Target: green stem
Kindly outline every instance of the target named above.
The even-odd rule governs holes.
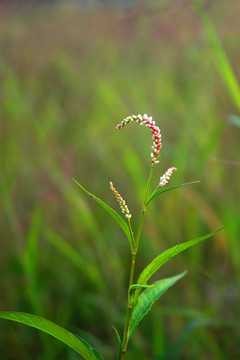
[[[131,227],[130,220],[129,222],[129,226],[132,238],[133,244],[132,255],[131,264],[128,293],[130,293],[130,288],[133,284],[134,278],[135,265],[136,257],[138,249],[139,241],[141,233],[143,222],[144,216],[146,211],[148,195],[149,191],[150,184],[152,177],[153,169],[154,165],[151,166],[151,167],[149,176],[146,188],[144,200],[143,207],[137,233],[135,241],[134,239]],[[126,319],[123,337],[122,348],[121,360],[123,360],[127,349],[129,333],[130,321],[131,312],[133,304],[133,297],[130,297],[128,304]]]
[[[147,202],[149,190],[150,185],[152,177],[153,169],[154,165],[151,166],[151,167],[149,176],[145,192],[145,196],[143,206],[140,220],[135,241],[136,245],[136,253],[138,248],[141,233],[143,222],[143,221],[147,206]]]
[[[127,349],[128,341],[128,337],[130,322],[130,317],[132,308],[132,304],[131,299],[128,304],[126,319],[124,332],[123,339],[122,351],[121,360],[123,360]],[[129,284],[128,291],[129,291],[131,286],[133,285],[134,275],[135,266],[136,252],[132,252],[131,268],[130,271]]]

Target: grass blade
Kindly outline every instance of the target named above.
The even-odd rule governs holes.
[[[186,270],[184,272],[176,276],[169,278],[163,279],[157,282],[150,287],[145,290],[139,297],[135,306],[132,311],[130,322],[129,337],[130,337],[139,323],[143,318],[150,310],[152,306],[155,302],[165,291],[186,274]]]
[[[200,7],[196,5],[195,7],[198,14],[199,15],[207,35],[208,40],[211,45],[212,49],[213,57],[215,65],[232,98],[232,99],[236,106],[240,109],[240,88],[238,82],[231,65],[221,43],[214,27],[204,12]]]
[[[61,253],[76,266],[80,269],[80,271],[85,273],[92,284],[93,284],[100,289],[104,289],[104,281],[99,272],[92,264],[92,263],[80,255],[77,250],[74,249],[66,240],[49,228],[44,228],[44,235],[47,241],[48,241],[59,250],[60,254]]]
[[[10,320],[21,323],[28,326],[33,327],[42,331],[56,338],[64,343],[81,355],[84,359],[89,360],[104,360],[99,353],[89,345],[86,341],[81,339],[65,329],[48,320],[41,317],[30,314],[17,312],[0,312],[0,318]]]

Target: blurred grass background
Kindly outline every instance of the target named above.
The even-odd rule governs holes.
[[[202,183],[164,195],[150,205],[144,226],[137,266],[138,272],[164,249],[225,226],[225,230],[210,240],[182,254],[159,272],[158,277],[170,276],[188,268],[188,275],[164,295],[140,326],[129,346],[128,360],[167,359],[237,359],[240,355],[239,322],[240,218],[239,214],[240,144],[238,89],[230,87],[231,79],[210,29],[204,26],[190,1],[145,1],[122,7],[84,7],[64,2],[51,6],[34,5],[10,7],[3,3],[0,9],[0,214],[1,240],[0,263],[0,309],[30,312],[46,317],[85,338],[99,349],[106,359],[115,359],[117,343],[112,325],[122,330],[124,322],[129,264],[128,242],[109,216],[73,184],[72,177],[118,211],[118,206],[109,189],[109,179],[128,202],[136,228],[149,167],[151,136],[140,127],[132,125],[118,133],[114,127],[127,115],[146,112],[154,117],[162,132],[163,145],[159,164],[155,171],[153,187],[168,167],[175,166],[179,169],[173,176],[172,184],[197,180]],[[55,359],[74,360],[80,358],[55,340],[32,329],[1,320],[0,325],[1,360]],[[240,78],[239,23],[240,4],[237,0],[229,1],[209,1],[205,9],[222,43],[234,73],[235,82]]]

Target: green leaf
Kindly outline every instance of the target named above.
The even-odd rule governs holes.
[[[135,305],[136,301],[136,297],[132,294],[130,293],[134,291],[132,290],[138,289],[140,290],[144,288],[154,287],[155,286],[154,284],[150,285],[144,284],[146,285],[133,284],[133,286],[132,284],[128,290],[128,302],[130,305],[131,301],[133,304],[133,308]],[[133,300],[135,301],[132,302],[132,300]],[[140,292],[141,291],[137,292],[140,293]]]
[[[199,5],[195,3],[195,8],[199,15],[201,19],[204,28],[206,32],[207,38],[211,46],[212,55],[215,66],[221,77],[232,99],[236,106],[240,109],[240,87],[238,82],[237,77],[233,70],[233,68],[229,61],[228,57],[223,47],[215,29],[213,25],[207,16]]]
[[[189,241],[176,245],[170,248],[162,253],[153,260],[141,273],[138,279],[137,284],[142,285],[144,285],[153,274],[164,264],[169,260],[183,251],[192,246],[208,238],[209,238],[219,232],[222,228],[210,233]]]
[[[240,116],[234,115],[230,115],[229,119],[228,120],[230,123],[238,127],[239,129],[240,127]]]
[[[175,284],[176,280],[177,281],[181,278],[186,274],[186,270],[184,272],[178,275],[173,277],[160,280],[155,283],[141,294],[138,299],[136,304],[132,311],[130,320],[129,337],[130,337],[139,323],[142,319],[150,310],[155,301],[170,287]]]
[[[133,290],[131,289],[141,288],[145,288],[154,287],[155,285],[154,284],[150,285],[145,284],[145,285],[134,284],[130,286],[129,291]]]
[[[10,320],[21,323],[28,326],[33,327],[51,335],[64,343],[74,350],[79,354],[86,360],[103,360],[100,354],[94,349],[84,340],[75,336],[74,334],[48,320],[41,317],[30,314],[18,312],[0,312],[0,318]]]
[[[119,334],[116,328],[113,326],[113,328],[116,334],[118,341],[118,349],[117,360],[121,360],[122,350],[122,342]]]
[[[99,354],[97,350],[90,345],[87,341],[83,339],[79,336],[75,334],[74,336],[81,342],[82,342],[89,351],[94,353],[94,354],[97,359],[98,360],[103,360],[102,356]]]
[[[147,200],[147,205],[157,196],[167,191],[173,190],[183,186],[199,183],[201,181],[192,181],[194,182],[185,183],[169,187],[159,188],[156,189],[150,197],[148,201]]]
[[[104,208],[114,219],[122,229],[127,237],[129,241],[131,248],[133,247],[132,240],[128,225],[127,224],[115,210],[114,210],[101,200],[89,192],[81,185],[74,179],[72,180],[88,195],[92,198]]]

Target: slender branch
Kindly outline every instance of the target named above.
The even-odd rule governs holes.
[[[131,248],[132,252],[135,247],[135,242],[134,235],[132,229],[130,218],[128,216],[128,224],[130,232],[132,243],[132,250]]]

